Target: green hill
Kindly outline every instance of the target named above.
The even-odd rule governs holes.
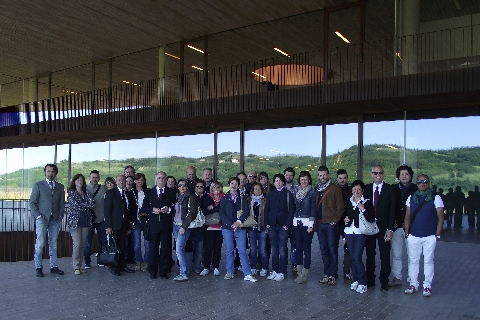
[[[413,167],[416,175],[420,173],[428,174],[438,187],[446,189],[460,185],[464,191],[473,190],[474,185],[480,184],[480,146],[469,148],[458,148],[446,150],[407,150],[407,163]],[[165,158],[132,158],[124,160],[98,161],[72,163],[71,174],[82,173],[87,177],[92,168],[99,170],[103,181],[108,176],[115,176],[123,173],[123,168],[127,165],[133,165],[137,171],[146,174],[148,186],[154,183],[154,176],[158,169],[178,178],[185,176],[186,167],[190,165],[196,166],[198,175],[201,176],[201,170],[206,167],[213,167],[213,156],[199,158],[172,157]],[[270,178],[276,173],[281,173],[285,167],[292,166],[298,174],[301,170],[309,170],[317,183],[316,174],[320,162],[319,158],[309,156],[285,155],[269,157],[250,154],[245,156],[245,171],[254,170],[258,172],[263,171],[267,172]],[[403,156],[401,146],[369,145],[364,147],[364,181],[370,181],[370,171],[372,166],[380,164],[385,168],[385,180],[389,183],[395,183],[395,170],[402,162]],[[20,189],[23,185],[27,188],[31,187],[34,182],[44,178],[43,165],[35,168],[15,171],[9,174],[0,183],[2,190],[6,185],[9,190]],[[357,147],[353,146],[345,150],[327,157],[327,163],[333,178],[338,167],[347,169],[351,182],[356,178]],[[219,164],[218,169],[218,179],[224,184],[230,176],[237,174],[239,168],[239,153],[225,152],[218,155]],[[58,165],[59,169],[58,180],[67,186],[67,161],[61,161]]]

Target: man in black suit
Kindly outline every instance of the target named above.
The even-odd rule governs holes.
[[[126,179],[122,174],[116,177],[116,183],[117,187],[107,191],[105,195],[104,208],[106,232],[108,234],[113,234],[119,250],[120,251],[118,268],[110,268],[112,274],[119,276],[121,271],[129,273],[134,273],[135,271],[127,267],[125,259],[126,236],[130,229],[130,222],[131,212],[136,212],[136,202],[131,192],[127,192],[125,188]]]
[[[396,192],[394,187],[388,184],[383,181],[384,171],[382,166],[377,165],[372,168],[372,173],[373,183],[367,185],[366,198],[373,200],[376,221],[379,228],[379,234],[367,236],[366,247],[366,267],[367,283],[370,287],[375,285],[375,265],[376,241],[379,247],[381,264],[380,279],[382,291],[388,291],[388,278],[391,272],[390,259],[390,241],[392,237],[395,219],[396,207]]]
[[[152,188],[147,190],[141,211],[148,214],[149,218],[150,241],[149,245],[148,262],[148,269],[151,279],[156,279],[157,271],[162,279],[167,279],[167,275],[171,258],[172,242],[172,226],[175,198],[175,190],[166,187],[167,176],[165,172],[158,172],[156,175],[156,185]],[[160,254],[160,258],[158,258],[159,254],[159,245],[161,245]]]

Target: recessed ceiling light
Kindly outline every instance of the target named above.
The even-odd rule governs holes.
[[[396,54],[400,59],[401,61],[402,59],[402,58],[399,52],[396,52]]]
[[[267,77],[265,76],[264,76],[258,73],[252,71],[252,75],[253,74],[260,77],[265,79]]]
[[[335,31],[335,34],[339,37],[344,41],[347,43],[349,43],[351,42],[338,31]]]
[[[187,47],[194,50],[199,52],[204,53],[204,51],[190,45],[187,45]]]
[[[176,59],[179,59],[180,61],[180,57],[178,57],[172,54],[165,52],[165,55],[172,57]]]
[[[274,47],[274,51],[275,50],[288,57],[289,57],[291,56],[287,53],[276,47]]]
[[[198,67],[194,65],[191,65],[191,67],[198,70],[203,71],[203,68]]]

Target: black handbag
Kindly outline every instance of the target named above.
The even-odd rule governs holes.
[[[111,235],[107,235],[105,240],[102,245],[102,247],[99,253],[97,253],[97,264],[113,267],[114,268],[118,268],[119,258],[119,253],[114,237]]]
[[[151,236],[150,229],[149,220],[148,216],[144,216],[140,215],[139,218],[140,223],[143,231],[143,235],[145,240],[149,241],[151,240]]]

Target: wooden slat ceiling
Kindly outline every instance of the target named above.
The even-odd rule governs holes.
[[[0,83],[10,82],[12,78],[22,79],[107,58],[194,38],[271,20],[321,9],[354,1],[350,0],[301,0],[231,1],[208,0],[202,1],[141,0],[73,1],[54,0],[44,1],[8,0],[0,2],[0,71],[9,77],[0,77]]]

